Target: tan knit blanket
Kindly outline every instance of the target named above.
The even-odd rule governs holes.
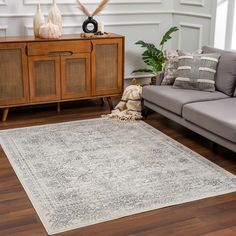
[[[113,113],[103,116],[104,117],[112,118],[122,120],[138,120],[142,119],[142,113],[141,115],[142,107],[142,87],[138,85],[131,85],[126,88],[124,92],[121,100],[112,112]]]

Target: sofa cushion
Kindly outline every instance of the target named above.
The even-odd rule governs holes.
[[[207,91],[211,92],[215,91],[215,76],[218,62],[220,54],[216,53],[206,54],[187,54],[181,51],[179,52],[180,56],[178,62],[177,77],[174,83],[174,88],[191,89],[196,90]]]
[[[194,102],[202,101],[206,101],[220,99],[228,98],[228,96],[220,92],[206,92],[193,90],[177,89],[172,88],[172,86],[145,86],[143,89],[142,95],[144,99],[150,102],[174,113],[181,116],[182,115],[182,111],[183,105]]]
[[[236,53],[234,52],[226,51],[218,49],[207,47],[206,46],[202,48],[203,53],[220,53],[221,55],[218,65],[216,76],[216,89],[230,96],[232,96],[233,95],[236,83]]]
[[[191,122],[216,134],[224,138],[236,143],[236,98],[229,98],[215,101],[211,101],[195,103],[185,105],[183,109],[183,116],[186,120]]]

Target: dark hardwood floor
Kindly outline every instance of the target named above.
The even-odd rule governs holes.
[[[60,234],[60,236],[163,236],[170,235],[193,236],[197,235],[212,236],[236,236],[236,193],[224,195],[165,208],[120,219]],[[46,236],[47,234],[32,205],[9,163],[2,149],[0,147],[0,236]],[[60,114],[56,114],[56,105],[52,105],[32,108],[20,108],[11,110],[8,119],[7,123],[0,123],[0,130],[4,129],[37,125],[93,118],[98,117],[109,112],[107,104],[103,107],[99,106],[100,100],[93,101],[84,101],[66,104],[62,105],[62,110]],[[188,147],[232,173],[236,174],[236,154],[220,147],[217,153],[213,151],[211,142],[192,132],[157,114],[153,113],[148,118],[146,122]]]

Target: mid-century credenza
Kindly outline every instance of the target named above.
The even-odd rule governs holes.
[[[9,110],[12,107],[38,104],[55,103],[59,111],[61,102],[85,99],[98,98],[107,98],[112,109],[111,97],[116,96],[121,94],[123,90],[124,70],[124,37],[116,34],[109,34],[105,36],[96,36],[92,38],[83,38],[78,35],[67,35],[63,36],[59,39],[42,39],[31,37],[4,37],[0,38],[0,107],[2,111],[2,121],[6,121]]]

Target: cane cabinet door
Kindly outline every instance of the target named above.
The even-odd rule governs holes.
[[[118,39],[98,39],[92,40],[93,49],[92,54],[92,95],[109,95],[121,93],[123,88],[123,39]]]
[[[34,103],[35,102],[57,101],[60,100],[61,96],[60,87],[60,56],[29,56],[29,69],[30,91],[30,101]]]
[[[90,70],[90,53],[77,53],[79,54],[74,54],[66,56],[61,56],[61,77],[62,95],[62,99],[74,99],[88,96],[87,97],[91,96]]]
[[[27,63],[27,59],[25,51],[27,45],[23,43],[5,43],[0,45],[0,106],[5,106],[13,104],[18,104],[27,103],[29,91],[28,90],[28,76]]]

